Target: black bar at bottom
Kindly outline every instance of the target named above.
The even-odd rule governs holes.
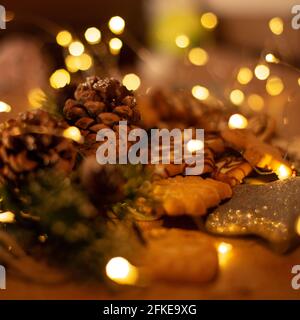
[[[207,315],[213,318],[217,316],[242,319],[246,317],[261,318],[266,315],[266,319],[273,315],[286,317],[290,314],[298,314],[300,310],[300,301],[205,301],[183,300],[143,300],[121,301],[55,301],[30,300],[26,301],[0,301],[0,319],[13,319],[19,315],[23,319],[36,319],[43,320],[44,318],[51,319],[80,319],[84,320],[111,319],[200,319]]]

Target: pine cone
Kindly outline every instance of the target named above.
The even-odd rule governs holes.
[[[67,100],[64,107],[64,114],[69,124],[73,125],[79,128],[86,141],[81,150],[86,155],[94,153],[100,143],[96,141],[96,135],[99,130],[105,128],[110,128],[117,131],[119,121],[126,120],[128,125],[128,131],[139,125],[140,115],[136,105],[136,101],[133,93],[124,86],[116,79],[104,79],[94,76],[86,79],[86,82],[79,84],[74,95],[76,100],[70,99]]]
[[[226,111],[219,103],[215,102],[208,103],[195,99],[190,92],[182,90],[168,90],[156,88],[151,91],[147,95],[139,97],[138,102],[142,116],[144,126],[148,128],[156,127],[169,129],[178,128],[182,129],[192,127],[202,128],[208,131],[215,131],[227,121]]]
[[[126,182],[126,180],[119,166],[113,165],[99,165],[96,160],[94,156],[88,156],[84,161],[81,167],[81,181],[84,187],[89,195],[91,199],[98,209],[103,209],[104,207],[123,200],[125,196],[123,188]]]
[[[3,181],[7,180],[16,183],[20,182],[30,172],[43,168],[54,168],[67,172],[71,171],[75,163],[76,151],[71,140],[65,138],[61,136],[62,131],[68,127],[67,123],[58,120],[43,110],[35,110],[26,112],[21,114],[15,119],[10,120],[3,125],[3,129],[0,132],[0,177]]]

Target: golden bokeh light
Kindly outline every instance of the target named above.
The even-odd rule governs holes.
[[[300,236],[300,215],[296,221],[296,227],[295,230],[296,228],[296,233]]]
[[[248,126],[248,122],[247,118],[240,114],[234,114],[229,118],[228,125],[230,129],[244,129]]]
[[[277,169],[275,171],[276,175],[277,175],[279,180],[284,180],[292,176],[292,169],[286,165],[282,164],[280,165],[279,165]]]
[[[232,250],[232,245],[228,243],[222,242],[218,245],[218,253],[223,254],[225,254]]]
[[[10,105],[3,101],[0,101],[0,112],[10,112],[12,109]]]
[[[69,84],[71,79],[68,71],[64,69],[58,69],[51,75],[49,81],[51,86],[55,89],[63,88],[64,87],[68,84]]]
[[[84,51],[84,45],[79,41],[73,41],[75,42],[71,42],[68,49],[69,49],[70,54],[74,56],[80,56]]]
[[[134,73],[130,73],[125,75],[122,81],[123,85],[129,90],[137,90],[139,87],[141,83],[141,81],[139,77],[135,74]]]
[[[190,40],[188,36],[184,34],[179,34],[181,35],[177,35],[175,39],[175,43],[177,47],[182,48],[187,48],[189,46],[190,42]]]
[[[202,86],[198,85],[197,85],[193,87],[191,93],[192,91],[192,95],[197,99],[200,100],[206,100],[209,96],[209,90],[206,88]]]
[[[15,214],[9,211],[5,211],[7,212],[0,212],[0,223],[11,223],[15,222]]]
[[[269,95],[274,96],[279,95],[284,89],[284,85],[281,79],[282,78],[276,77],[271,77],[267,80],[266,85],[266,91],[267,91]]]
[[[234,104],[237,105],[241,105],[244,101],[245,97],[243,92],[242,91],[238,89],[233,89],[235,90],[232,90],[229,97],[230,97],[230,101]]]
[[[269,70],[268,66],[261,64],[260,64],[256,66],[254,72],[256,77],[260,80],[264,80],[268,78],[270,74],[270,68]]]
[[[78,59],[79,61],[78,57],[72,56],[73,55],[68,55],[65,59],[65,63],[67,68],[69,72],[76,72],[79,70],[78,63]]]
[[[192,153],[198,151],[202,150],[204,148],[204,144],[203,141],[196,139],[192,139],[188,141],[187,146],[187,150]]]
[[[208,13],[204,13],[201,17],[201,23],[204,28],[209,29],[213,29],[217,26],[218,22],[218,18],[217,17],[214,13],[210,12],[206,12]]]
[[[258,112],[262,110],[264,107],[264,100],[260,95],[256,94],[250,94],[247,99],[248,106],[254,111]]]
[[[203,49],[199,47],[195,48],[193,48],[189,51],[188,55],[189,61],[193,64],[198,66],[202,66],[206,64],[208,61],[209,57],[207,52]]]
[[[40,88],[32,88],[28,93],[27,97],[31,108],[39,108],[42,106],[46,99],[46,95],[44,91]]]
[[[269,27],[272,33],[276,35],[281,35],[284,29],[284,25],[283,20],[279,17],[273,17],[269,22]]]
[[[92,64],[93,64],[93,60],[92,60],[91,56],[85,53],[82,54],[82,55],[78,57],[79,63],[79,70],[85,71],[91,68]]]
[[[276,64],[280,62],[280,61],[276,56],[271,53],[267,53],[269,54],[266,54],[265,58],[266,62],[270,63],[274,63]]]
[[[138,274],[138,270],[136,267],[129,263],[129,261],[124,258],[120,257],[114,257],[116,258],[113,258],[107,263],[106,268],[106,274],[108,278],[115,282],[119,284],[126,285],[133,285],[137,282],[139,273]]]
[[[65,30],[63,30],[59,32],[56,37],[56,42],[61,46],[66,47],[71,43],[72,39],[72,35],[69,31]]]
[[[119,54],[120,51],[123,45],[122,41],[118,38],[112,38],[109,42],[109,47],[111,54],[115,55]]]
[[[237,79],[239,83],[244,85],[249,83],[252,79],[253,78],[253,74],[252,70],[246,67],[241,67],[243,68],[240,68],[238,73],[237,75]]]
[[[229,261],[231,259],[232,255],[233,246],[231,244],[224,242],[222,242],[217,245],[218,259],[220,267],[225,267]]]
[[[77,57],[69,55],[66,57],[65,61],[68,71],[72,72],[76,72],[79,70],[85,71],[91,68],[93,63],[93,60],[91,56],[86,53],[83,53],[83,54]]]
[[[63,131],[63,135],[64,137],[72,140],[76,142],[81,143],[82,141],[82,136],[79,129],[78,128],[74,126],[71,126],[69,127]]]
[[[108,25],[111,32],[118,35],[123,33],[125,26],[125,22],[123,18],[119,16],[113,16],[109,21]]]
[[[101,33],[99,29],[95,27],[91,27],[86,30],[84,35],[87,42],[91,44],[96,44],[100,42],[101,40]]]

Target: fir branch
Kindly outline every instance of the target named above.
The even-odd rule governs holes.
[[[44,253],[53,261],[60,265],[68,266],[71,271],[84,277],[91,276],[101,277],[105,262],[114,255],[121,255],[129,258],[134,256],[141,245],[131,223],[127,221],[109,221],[103,216],[98,214],[97,210],[93,207],[84,191],[74,178],[68,178],[50,170],[44,170],[28,177],[26,181],[18,190],[7,184],[2,186],[1,194],[3,198],[2,209],[13,211],[16,215],[17,223],[12,225],[9,230],[24,237],[26,234],[26,241],[21,241],[29,246],[29,250],[38,243],[37,239],[41,235],[46,235],[47,241],[42,245]]]

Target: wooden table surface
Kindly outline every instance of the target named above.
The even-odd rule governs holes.
[[[12,275],[8,274],[7,281],[7,290],[0,290],[0,299],[300,299],[300,290],[296,290],[292,289],[291,282],[293,275],[290,271],[295,264],[300,264],[300,247],[287,255],[279,255],[273,252],[263,244],[254,239],[237,239],[219,238],[211,236],[211,241],[218,243],[221,241],[232,244],[232,250],[226,255],[222,256],[219,260],[219,271],[217,277],[212,281],[206,284],[196,285],[177,282],[171,283],[155,282],[144,288],[126,287],[119,287],[119,290],[108,289],[100,283],[93,283],[83,284],[69,282],[58,285],[43,285],[26,281]]]

